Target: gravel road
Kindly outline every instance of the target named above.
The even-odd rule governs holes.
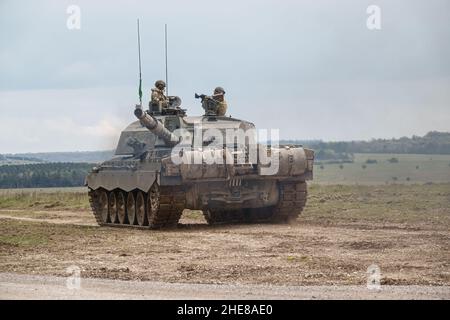
[[[132,281],[93,279],[80,279],[80,289],[69,289],[67,285],[68,278],[51,276],[29,275],[6,273],[0,273],[0,299],[206,299],[313,299],[450,299],[450,286],[381,286],[381,290],[370,290],[363,286],[286,286],[242,285],[175,283],[171,283],[144,281]],[[69,286],[75,283],[69,281]]]

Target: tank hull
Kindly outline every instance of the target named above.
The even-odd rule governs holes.
[[[194,143],[186,144],[180,154],[201,160],[193,163],[187,162],[175,163],[172,151],[176,146],[177,137],[173,131],[179,128],[193,130],[194,124],[206,120],[205,127],[233,129],[251,128],[252,124],[241,120],[223,117],[218,119],[199,118],[191,119],[172,115],[165,117],[154,117],[139,113],[140,121],[134,122],[122,132],[114,158],[101,164],[90,172],[86,179],[92,211],[99,225],[156,229],[173,227],[177,225],[184,209],[202,210],[208,224],[271,222],[287,222],[297,218],[306,204],[307,190],[306,181],[312,179],[314,151],[298,146],[290,146],[274,148],[258,145],[258,149],[262,149],[276,159],[276,171],[267,175],[267,171],[273,163],[264,163],[260,161],[260,153],[257,159],[243,163],[236,161],[237,150],[225,145],[219,149],[219,157],[228,160],[221,163],[208,164],[206,156],[212,152],[208,147],[196,148]]]

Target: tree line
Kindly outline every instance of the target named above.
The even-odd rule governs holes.
[[[396,139],[373,139],[369,141],[345,141],[335,142],[311,141],[286,140],[281,143],[299,143],[316,151],[316,160],[335,160],[339,159],[348,160],[355,153],[387,153],[410,154],[450,154],[450,132],[443,132],[431,131],[422,137],[418,136],[407,137],[403,137]]]
[[[56,187],[68,187],[83,186],[87,173],[96,165],[89,163],[33,163],[35,164],[9,165],[0,166],[0,188],[23,188]]]

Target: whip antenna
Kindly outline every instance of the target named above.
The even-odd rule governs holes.
[[[142,85],[141,66],[141,59],[140,40],[140,36],[139,23],[139,19],[137,19],[137,28],[138,44],[138,48],[139,66],[139,92],[138,90],[140,104],[142,107]]]
[[[168,63],[167,40],[167,24],[165,24],[165,69],[166,87],[166,95],[169,96],[169,90],[168,73]]]

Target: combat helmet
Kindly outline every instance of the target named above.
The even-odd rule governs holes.
[[[155,87],[158,88],[160,88],[162,86],[163,88],[167,86],[166,85],[164,81],[162,80],[157,80],[155,83]]]
[[[221,87],[216,87],[214,90],[214,94],[225,94],[225,90]]]

